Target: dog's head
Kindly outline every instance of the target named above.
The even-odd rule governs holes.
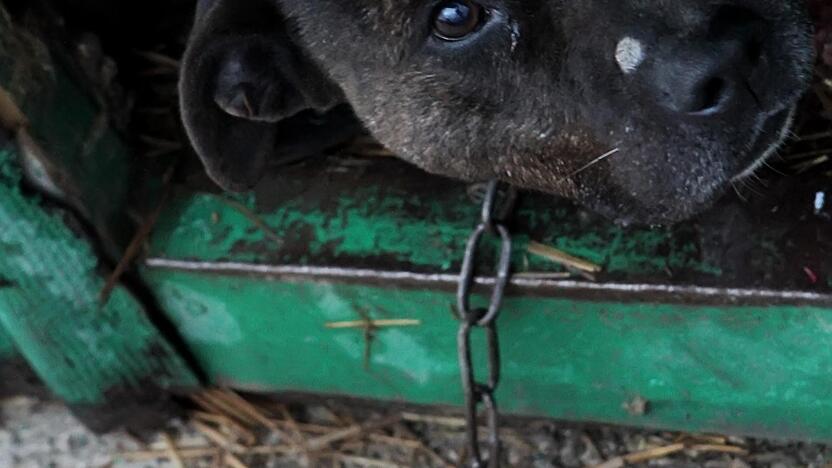
[[[622,222],[669,223],[691,216],[711,204],[736,179],[752,173],[785,140],[798,98],[807,86],[812,64],[812,35],[804,0],[658,0],[260,0],[233,4],[258,4],[287,26],[254,25],[241,34],[238,25],[253,21],[234,7],[235,20],[219,14],[227,26],[214,31],[225,39],[196,34],[194,41],[209,43],[247,36],[262,43],[291,40],[291,55],[259,54],[256,60],[223,59],[236,74],[257,75],[281,83],[319,112],[327,111],[335,101],[346,101],[369,131],[382,143],[404,158],[431,172],[467,180],[501,179],[517,185],[569,197]],[[236,119],[250,117],[252,104],[219,106]],[[296,114],[297,104],[288,101],[277,114],[282,117]],[[219,10],[227,0],[203,0],[203,9]],[[205,56],[192,46],[189,62],[198,62]],[[216,88],[217,78],[198,77]],[[187,83],[189,64],[187,56],[183,83]],[[190,104],[183,99],[187,124]],[[219,157],[242,159],[238,153]],[[269,35],[271,26],[282,33]]]

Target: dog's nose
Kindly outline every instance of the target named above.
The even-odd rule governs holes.
[[[760,64],[766,27],[763,20],[751,11],[741,8],[725,6],[719,8],[711,18],[704,33],[694,35],[678,41],[669,41],[659,46],[647,72],[647,84],[659,105],[675,113],[693,115],[710,115],[720,113],[739,105],[741,96],[754,95],[749,82],[756,67]]]

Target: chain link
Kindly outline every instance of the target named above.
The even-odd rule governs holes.
[[[487,466],[495,468],[500,464],[499,417],[495,394],[500,381],[500,350],[496,322],[501,310],[504,295],[510,276],[512,241],[509,230],[504,224],[505,218],[513,207],[517,193],[511,187],[504,193],[502,207],[498,206],[501,197],[499,181],[489,183],[483,200],[481,220],[468,241],[459,282],[457,298],[457,308],[460,324],[458,335],[458,354],[464,394],[467,429],[467,447],[472,467],[480,468],[485,466],[479,439],[478,406],[483,405],[487,414],[489,456]],[[486,234],[497,235],[500,240],[500,252],[495,271],[494,284],[488,308],[470,308],[479,250]],[[487,337],[488,379],[485,384],[477,380],[474,370],[471,335],[475,328],[484,328]]]

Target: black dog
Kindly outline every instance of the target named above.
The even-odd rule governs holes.
[[[227,188],[238,189],[254,184],[268,159],[292,157],[299,139],[322,145],[346,136],[330,132],[351,119],[352,113],[379,141],[409,161],[429,171],[466,180],[502,179],[517,185],[573,198],[620,222],[669,223],[688,217],[709,206],[734,180],[749,175],[779,147],[788,132],[796,102],[806,88],[813,60],[812,34],[804,0],[571,0],[201,0],[182,74],[181,91],[184,120],[192,141],[214,179]],[[341,122],[329,127],[292,127],[298,116]]]

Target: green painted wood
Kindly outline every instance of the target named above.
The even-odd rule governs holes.
[[[197,385],[196,379],[183,360],[149,320],[142,305],[124,287],[117,287],[110,301],[102,307],[97,300],[105,281],[98,270],[98,258],[89,243],[70,230],[60,212],[50,213],[34,198],[27,197],[19,190],[20,176],[14,161],[16,153],[5,149],[0,155],[0,278],[12,287],[0,288],[0,323],[19,351],[56,395],[73,404],[100,404],[106,402],[108,393],[117,391],[123,396],[136,392],[147,392],[151,386],[167,389]]]
[[[55,395],[80,408],[91,408],[119,402],[107,411],[114,416],[137,401],[162,401],[169,390],[192,388],[199,385],[194,373],[151,319],[144,304],[126,288],[118,284],[106,306],[98,302],[107,272],[99,255],[103,252],[120,258],[125,235],[132,236],[135,227],[125,221],[130,169],[128,151],[107,123],[107,118],[95,103],[94,95],[73,79],[61,60],[63,44],[46,44],[38,34],[18,27],[0,6],[0,84],[25,114],[29,123],[27,131],[40,149],[18,147],[16,141],[3,141],[0,150],[0,348],[0,353],[15,348]],[[77,215],[96,231],[94,236],[86,235]],[[39,189],[49,193],[49,203],[35,193]],[[23,167],[28,167],[28,185],[24,191]],[[74,208],[72,213],[56,205]]]
[[[17,355],[15,347],[12,339],[7,333],[3,327],[0,327],[0,361],[6,360]]]
[[[680,430],[832,441],[832,325],[832,310],[809,307],[718,307],[584,301],[534,297],[515,297],[507,301],[499,323],[504,357],[499,403],[507,412],[579,421],[597,421]],[[285,281],[150,269],[146,276],[202,365],[215,382],[252,390],[318,393],[436,405],[459,405],[460,395],[455,343],[456,325],[449,311],[454,294],[422,288],[397,288],[304,281]],[[375,319],[419,319],[421,326],[380,330],[372,341],[370,367],[364,368],[365,341],[361,330],[327,330],[326,322],[360,320],[364,314]],[[644,416],[631,416],[623,406],[638,396],[649,402],[650,411]]]
[[[0,85],[11,95],[30,123],[28,130],[43,152],[29,155],[26,165],[32,178],[41,189],[83,215],[100,239],[102,248],[107,255],[116,259],[134,231],[133,223],[124,211],[131,191],[131,169],[127,149],[117,134],[108,125],[112,116],[102,103],[101,89],[84,82],[85,75],[73,61],[74,53],[66,50],[69,44],[48,42],[41,33],[18,26],[0,3]],[[61,37],[59,32],[52,31],[53,41]]]
[[[316,164],[290,169],[260,185],[255,192],[236,197],[182,189],[156,227],[143,276],[212,381],[264,392],[308,392],[436,405],[459,405],[460,393],[456,357],[452,275],[432,280],[430,275],[453,274],[458,267],[466,239],[479,214],[464,185],[430,177],[394,163],[379,162],[340,172]],[[792,277],[781,279],[775,275],[799,265],[781,261],[787,254],[769,230],[758,228],[743,234],[752,260],[739,269],[731,262],[735,254],[718,255],[705,245],[712,233],[696,223],[669,229],[619,228],[592,218],[568,203],[537,195],[525,195],[511,224],[516,236],[514,271],[558,271],[558,267],[525,254],[528,241],[541,241],[606,266],[601,281],[621,286],[577,294],[575,283],[513,289],[500,322],[505,368],[500,404],[509,413],[680,430],[832,441],[832,326],[832,300],[824,283],[802,290]],[[369,366],[364,363],[366,341],[361,330],[327,330],[329,321],[359,320],[363,317],[419,319],[422,326],[379,331],[372,343]],[[720,289],[683,295],[680,289],[661,295],[625,290],[628,284],[659,287],[714,286],[745,288],[768,287],[769,297],[744,301],[739,290]],[[624,404],[639,397],[650,402],[648,414],[631,416]],[[383,273],[421,274],[421,280],[396,279]]]
[[[282,169],[281,174],[269,174],[254,192],[234,198],[185,188],[162,218],[149,255],[181,259],[277,264],[355,267],[430,273],[451,273],[458,270],[466,242],[479,210],[468,194],[464,184],[429,176],[395,161],[376,161],[336,173],[329,166],[338,164],[337,160]],[[526,253],[529,241],[542,242],[604,266],[600,281],[755,288],[832,292],[832,256],[817,254],[832,251],[831,222],[812,213],[814,196],[828,181],[790,181],[789,197],[773,198],[777,203],[751,205],[738,200],[698,220],[669,228],[617,227],[565,201],[534,193],[523,194],[511,223],[515,238],[513,264],[515,273],[563,271],[558,265]],[[251,211],[271,230],[271,235],[250,219]],[[803,269],[811,267],[820,279],[814,284]]]
[[[322,174],[322,165],[291,169],[277,179],[265,181],[261,186],[262,193],[251,193],[236,199],[203,192],[191,193],[177,199],[160,221],[151,253],[176,258],[286,264],[364,265],[379,268],[432,272],[451,272],[457,270],[473,223],[480,210],[467,193],[465,185],[427,176],[399,163],[383,162],[369,168],[359,176]],[[605,266],[610,278],[640,278],[665,277],[669,267],[680,273],[716,279],[721,275],[720,267],[701,257],[696,245],[688,239],[695,237],[695,228],[691,226],[661,229],[636,228],[627,230],[602,222],[577,222],[581,214],[577,208],[562,201],[552,207],[550,198],[527,193],[518,209],[514,251],[515,271],[562,271],[557,265],[524,253],[530,240],[546,243]],[[243,204],[281,237],[283,242],[275,242],[234,204]]]

